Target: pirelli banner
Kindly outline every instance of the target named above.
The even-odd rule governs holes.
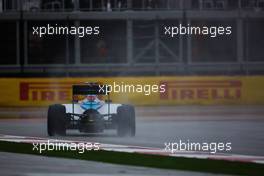
[[[259,76],[245,77],[227,77],[214,76],[210,77],[123,77],[97,78],[93,77],[81,78],[26,78],[0,78],[0,106],[45,106],[56,103],[67,103],[71,102],[72,96],[72,85],[87,82],[98,82],[106,84],[110,87],[110,95],[113,102],[120,103],[130,103],[136,105],[176,105],[199,104],[209,105],[220,104],[264,104],[264,77]]]

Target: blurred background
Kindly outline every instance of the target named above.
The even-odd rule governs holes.
[[[264,73],[264,0],[0,0],[0,76],[5,77],[14,76],[18,77],[33,76],[109,76],[133,76],[137,75],[146,76],[175,75],[255,75]],[[232,26],[232,35],[213,38],[198,35],[188,36],[178,36],[174,38],[164,36],[164,26],[169,25],[176,26],[180,23],[198,26]],[[48,24],[67,26],[100,26],[101,35],[81,38],[72,35],[50,36],[39,37],[32,35],[32,26],[41,26]]]

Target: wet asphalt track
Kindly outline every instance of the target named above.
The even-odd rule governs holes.
[[[69,159],[48,157],[36,156],[32,155],[20,154],[6,153],[0,152],[0,175],[3,176],[214,176],[215,174],[192,172],[184,171],[180,171],[160,169],[129,166],[120,165],[89,161],[75,160]],[[33,162],[34,164],[32,168]]]
[[[232,151],[228,153],[251,155],[255,155],[264,156],[264,106],[187,106],[178,106],[176,107],[141,107],[136,109],[137,113],[137,132],[136,137],[130,138],[122,138],[116,137],[116,131],[108,131],[102,134],[82,134],[72,131],[65,137],[57,137],[63,139],[79,140],[93,142],[116,144],[134,145],[141,146],[165,148],[164,142],[179,142],[179,140],[203,143],[204,142],[232,142]],[[18,135],[27,136],[47,137],[46,126],[46,109],[0,109],[0,116],[3,120],[0,120],[0,134]],[[19,119],[4,119],[2,118],[14,117]]]

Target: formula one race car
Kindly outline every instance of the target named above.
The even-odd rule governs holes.
[[[84,83],[86,84],[74,85],[72,87],[72,104],[58,104],[50,105],[48,109],[47,129],[49,136],[60,135],[66,135],[66,129],[76,129],[81,132],[90,133],[100,133],[107,129],[117,129],[117,136],[135,136],[135,111],[134,107],[130,105],[116,104],[111,103],[109,92],[105,90],[107,86],[103,86],[97,83]],[[108,98],[105,101],[101,100],[104,95]],[[77,97],[82,97],[81,99]]]

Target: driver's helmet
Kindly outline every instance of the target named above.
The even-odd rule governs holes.
[[[86,97],[87,101],[92,102],[93,102],[98,98],[97,95],[87,95]]]

